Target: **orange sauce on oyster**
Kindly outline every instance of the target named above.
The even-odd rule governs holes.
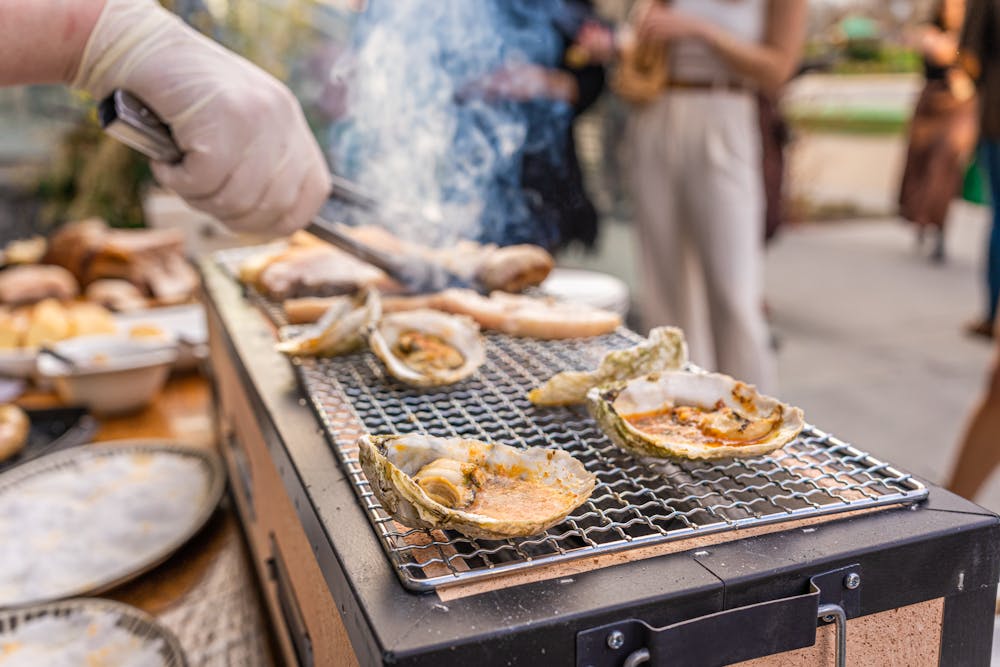
[[[463,511],[487,516],[500,520],[518,520],[536,516],[546,516],[558,513],[566,509],[574,500],[574,494],[556,485],[546,485],[535,479],[510,477],[490,472],[476,493],[473,502]]]
[[[699,406],[666,406],[647,412],[621,415],[622,419],[638,430],[654,438],[673,441],[680,441],[707,447],[732,446],[736,447],[760,444],[780,426],[782,413],[780,404],[767,416],[748,416],[729,407],[720,401],[710,408]]]
[[[402,332],[392,349],[395,355],[406,365],[417,372],[453,370],[462,366],[465,361],[464,356],[453,346],[440,337],[429,333],[412,330]]]

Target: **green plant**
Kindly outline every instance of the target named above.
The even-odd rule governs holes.
[[[43,227],[49,227],[67,220],[100,217],[117,227],[142,227],[141,193],[152,177],[146,159],[101,132],[94,113],[89,115],[63,137],[59,152],[50,169],[42,178],[38,186],[38,196],[43,202],[41,221]]]

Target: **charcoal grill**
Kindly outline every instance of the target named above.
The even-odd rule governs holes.
[[[817,610],[842,609],[821,615],[844,625],[847,654],[874,665],[889,652],[876,638],[903,637],[889,645],[910,663],[975,664],[988,658],[998,559],[996,517],[812,426],[782,451],[752,460],[650,465],[621,452],[608,441],[583,409],[537,408],[526,401],[526,391],[559,370],[590,367],[608,349],[632,345],[638,338],[628,330],[585,341],[539,341],[489,334],[487,363],[474,377],[451,387],[418,391],[387,377],[377,359],[367,351],[333,359],[288,361],[273,351],[276,324],[282,324],[281,309],[238,287],[227,270],[245,251],[204,262],[225,452],[236,497],[288,658],[307,664],[507,664],[535,664],[620,665],[631,656],[694,664],[725,664],[750,657],[813,651],[803,664],[837,653],[832,627],[814,617]],[[588,502],[542,536],[502,541],[474,540],[452,532],[412,530],[391,520],[380,507],[360,469],[354,444],[364,431],[471,437],[514,445],[564,448],[598,476],[598,486]],[[763,620],[786,630],[771,635],[758,630]]]

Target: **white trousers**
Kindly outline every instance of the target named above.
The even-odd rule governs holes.
[[[746,92],[674,89],[631,115],[629,132],[631,181],[636,209],[640,286],[639,299],[646,327],[673,324],[685,329],[693,363],[718,370],[773,392],[777,374],[763,314],[763,234],[764,204],[758,118],[755,98]]]

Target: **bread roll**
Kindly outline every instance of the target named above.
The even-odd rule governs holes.
[[[72,324],[69,312],[56,299],[47,299],[38,303],[31,309],[30,322],[23,343],[25,347],[33,348],[51,344],[70,337],[72,333]]]
[[[110,312],[100,305],[86,302],[75,302],[68,304],[67,311],[70,322],[70,336],[82,336],[102,334],[113,334],[116,330],[115,322]]]
[[[19,348],[26,329],[27,323],[23,316],[19,317],[13,309],[5,307],[0,307],[0,349],[10,349]]]
[[[45,238],[41,236],[35,236],[30,238],[14,240],[8,243],[3,250],[3,262],[9,265],[16,264],[36,264],[41,262],[47,250],[47,242]]]
[[[0,462],[12,457],[22,450],[27,442],[30,429],[30,422],[26,413],[20,408],[12,404],[2,404],[0,408]]]

